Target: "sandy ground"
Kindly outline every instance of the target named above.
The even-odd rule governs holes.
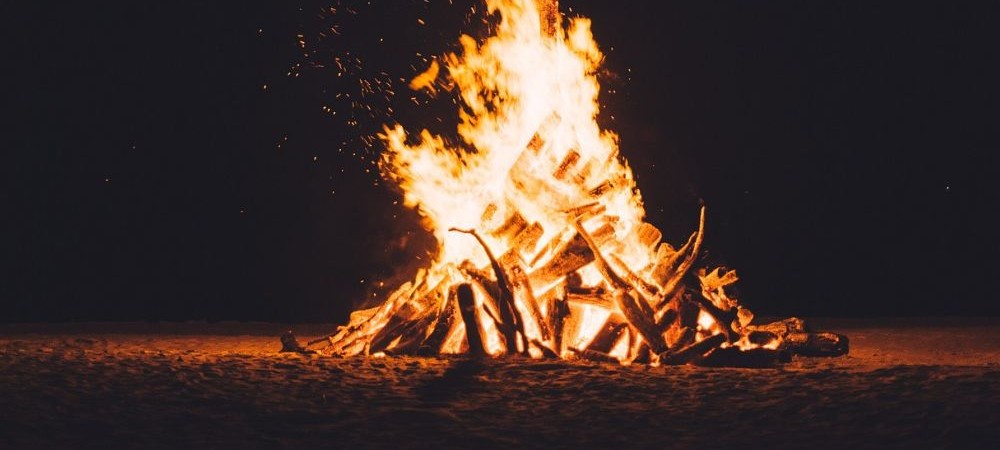
[[[957,448],[998,448],[1000,436],[1000,320],[816,320],[814,325],[849,335],[852,345],[849,357],[798,359],[778,369],[713,369],[690,367],[620,367],[590,363],[512,360],[478,363],[442,358],[340,358],[279,354],[278,334],[289,327],[275,324],[128,324],[0,325],[0,448],[574,448]],[[293,326],[302,341],[326,332],[327,327]]]

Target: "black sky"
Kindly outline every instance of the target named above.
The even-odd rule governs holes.
[[[375,281],[421,252],[398,248],[399,238],[416,230],[412,215],[393,203],[399,196],[377,178],[372,165],[379,149],[362,140],[389,118],[423,126],[437,114],[402,106],[411,95],[401,82],[424,68],[421,57],[454,50],[458,32],[485,33],[485,26],[467,16],[470,1],[331,1],[323,2],[203,2],[29,4],[1,6],[5,120],[2,189],[0,321],[93,320],[215,320],[340,321]],[[997,183],[998,59],[992,13],[979,4],[857,1],[661,2],[653,9],[641,2],[561,1],[564,12],[592,17],[595,36],[606,55],[601,125],[620,132],[623,153],[635,171],[651,221],[678,243],[695,227],[699,201],[709,206],[706,262],[739,269],[739,297],[756,312],[779,315],[997,315],[1000,310],[993,285],[997,251]],[[397,97],[362,96],[357,79],[391,80]],[[361,59],[338,78],[335,56]]]

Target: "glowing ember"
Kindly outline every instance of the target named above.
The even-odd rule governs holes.
[[[488,12],[501,18],[494,35],[481,42],[462,35],[460,53],[447,55],[412,80],[410,87],[434,93],[447,90],[460,98],[458,134],[473,152],[447,146],[444,139],[425,130],[413,136],[400,125],[386,126],[380,137],[389,148],[382,161],[383,174],[401,187],[406,205],[417,209],[440,244],[436,260],[392,294],[382,306],[352,313],[350,323],[330,339],[334,352],[342,354],[434,354],[447,353],[526,354],[536,357],[578,357],[621,362],[687,362],[719,347],[776,348],[782,334],[762,331],[751,340],[750,313],[726,295],[725,287],[737,280],[735,272],[700,271],[697,289],[684,284],[703,242],[704,209],[699,230],[679,249],[661,241],[661,231],[643,220],[645,212],[630,169],[618,152],[617,135],[597,126],[599,84],[594,74],[603,58],[591,34],[589,19],[575,18],[563,24],[555,1],[487,0]]]

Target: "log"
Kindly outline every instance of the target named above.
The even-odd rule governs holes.
[[[773,333],[780,337],[783,337],[791,333],[806,333],[810,331],[808,324],[803,320],[795,317],[791,317],[782,320],[762,325],[748,325],[746,328],[750,331],[764,331]]]
[[[667,309],[656,323],[656,327],[661,333],[664,332],[672,326],[678,320],[679,316],[677,311],[673,309]]]
[[[839,334],[827,332],[796,332],[787,334],[781,346],[796,355],[816,357],[832,357],[845,355],[849,353],[849,341],[846,336]]]
[[[396,345],[385,349],[385,352],[399,355],[402,354],[415,354],[425,340],[432,326],[437,318],[436,312],[427,312],[418,320],[412,321],[400,334],[400,340]]]
[[[565,181],[566,176],[570,169],[572,167],[579,161],[581,154],[575,150],[570,149],[557,168],[553,173],[553,177],[561,181]]]
[[[549,340],[551,335],[547,322],[545,321],[529,280],[520,266],[516,265],[510,268],[512,287],[517,294],[516,298],[519,298],[530,316],[535,323],[539,330],[542,340]]]
[[[704,234],[705,220],[705,206],[700,209],[699,229],[693,236],[693,243],[689,240],[691,244],[691,249],[677,267],[665,281],[659,283],[662,287],[661,292],[663,300],[673,296],[674,291],[680,287],[682,278],[690,269],[697,257]],[[678,254],[683,253],[679,251]]]
[[[569,347],[569,350],[576,354],[579,358],[595,362],[616,364],[620,365],[622,361],[606,353],[588,349],[580,349],[573,347]]]
[[[701,341],[689,345],[675,352],[664,352],[659,355],[659,360],[662,365],[680,365],[690,363],[696,361],[713,349],[714,349],[726,341],[725,335],[721,334],[716,334]]]
[[[619,258],[613,254],[609,256],[611,260],[620,270],[622,279],[631,287],[641,294],[646,299],[651,299],[659,296],[659,288],[647,282],[630,270],[628,266]],[[654,311],[647,301],[643,301],[639,303],[643,310],[643,314],[654,316]]]
[[[620,338],[629,325],[619,315],[611,314],[585,349],[607,353],[612,349],[614,345]]]
[[[695,338],[697,334],[693,328],[687,327],[680,330],[675,341],[670,346],[669,352],[675,352],[695,342]]]
[[[760,346],[764,346],[776,340],[780,339],[779,336],[774,333],[767,331],[758,331],[752,331],[747,334],[748,341],[752,343]]]
[[[595,295],[571,293],[567,295],[566,300],[571,303],[592,305],[601,307],[602,308],[610,310],[615,307],[613,300],[605,295]]]
[[[651,361],[651,351],[649,347],[646,343],[642,343],[639,348],[631,362],[638,364],[649,364]]]
[[[591,248],[597,268],[615,290],[613,297],[616,303],[632,327],[638,331],[656,353],[661,353],[667,350],[666,342],[656,326],[652,311],[647,302],[643,309],[637,302],[646,302],[643,298],[635,298],[626,291],[632,287],[611,270],[596,244],[583,227],[581,222],[577,220],[574,225],[578,233]]]
[[[457,320],[456,309],[456,303],[449,297],[445,303],[444,307],[439,311],[437,319],[433,326],[433,330],[421,344],[418,350],[418,354],[423,355],[436,355],[440,353],[441,348]]]
[[[581,268],[593,261],[594,257],[591,249],[578,233],[557,246],[551,258],[543,265],[531,271],[529,278],[532,285],[541,286],[547,286],[562,277]]]
[[[412,324],[414,319],[419,316],[414,307],[407,303],[400,305],[389,319],[369,341],[371,352],[378,352],[384,350],[392,341],[401,336],[406,327]]]
[[[553,350],[540,341],[536,339],[532,339],[531,342],[536,348],[540,350],[545,358],[552,359],[558,359],[559,355]]]
[[[645,315],[636,303],[636,299],[631,295],[626,293],[624,289],[619,289],[615,292],[614,297],[620,309],[632,327],[636,329],[643,338],[650,346],[652,350],[658,353],[664,352],[668,350],[665,340],[652,317]]]
[[[708,299],[698,290],[692,290],[692,296],[695,301],[701,308],[704,311],[713,317],[725,335],[728,342],[732,343],[739,339],[739,335],[733,330],[732,325],[735,320],[736,322],[737,308],[732,308],[727,311],[720,308]]]
[[[466,230],[451,228],[450,231],[458,232],[472,235],[482,247],[490,261],[496,278],[499,295],[496,300],[500,308],[500,318],[506,326],[502,330],[506,347],[508,353],[517,353],[517,333],[520,333],[523,345],[523,353],[527,352],[528,344],[521,317],[515,304],[509,278],[489,247],[479,234],[474,229]]]
[[[553,348],[557,354],[561,354],[565,320],[570,314],[570,310],[568,300],[564,288],[561,293],[557,294],[547,311],[547,319],[552,330],[552,338]]]
[[[478,318],[476,311],[474,292],[471,285],[467,283],[463,283],[458,286],[457,291],[457,299],[462,319],[465,325],[466,337],[470,354],[475,357],[483,357],[487,354],[480,330]]]

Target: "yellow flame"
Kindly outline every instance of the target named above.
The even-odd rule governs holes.
[[[643,223],[644,210],[630,170],[618,157],[617,135],[597,127],[599,83],[594,75],[603,57],[591,35],[589,19],[572,19],[567,28],[557,27],[553,36],[543,34],[537,8],[532,0],[488,0],[489,13],[500,12],[501,20],[495,35],[480,43],[468,36],[461,37],[462,51],[443,58],[446,74],[464,106],[457,111],[461,119],[457,134],[476,151],[468,152],[447,146],[443,138],[424,130],[413,137],[400,125],[386,126],[381,136],[389,149],[382,162],[383,171],[403,189],[405,205],[417,208],[425,219],[425,225],[441,243],[439,263],[459,263],[469,258],[482,267],[487,261],[473,239],[446,231],[451,227],[484,229],[483,213],[493,204],[499,221],[516,209],[529,223],[539,223],[545,232],[540,242],[549,240],[566,228],[568,218],[564,211],[596,200],[607,208],[606,215],[616,217],[615,236],[629,237],[631,228]],[[630,252],[617,251],[633,267],[645,267],[652,255],[648,251]],[[552,175],[573,151],[575,163],[565,169],[565,180],[555,180]],[[414,86],[429,86],[435,64],[414,80]],[[486,234],[486,241],[500,253],[509,244]],[[608,189],[597,197],[590,192],[596,188]],[[528,145],[536,136],[537,153]],[[627,239],[621,246],[638,244]]]

